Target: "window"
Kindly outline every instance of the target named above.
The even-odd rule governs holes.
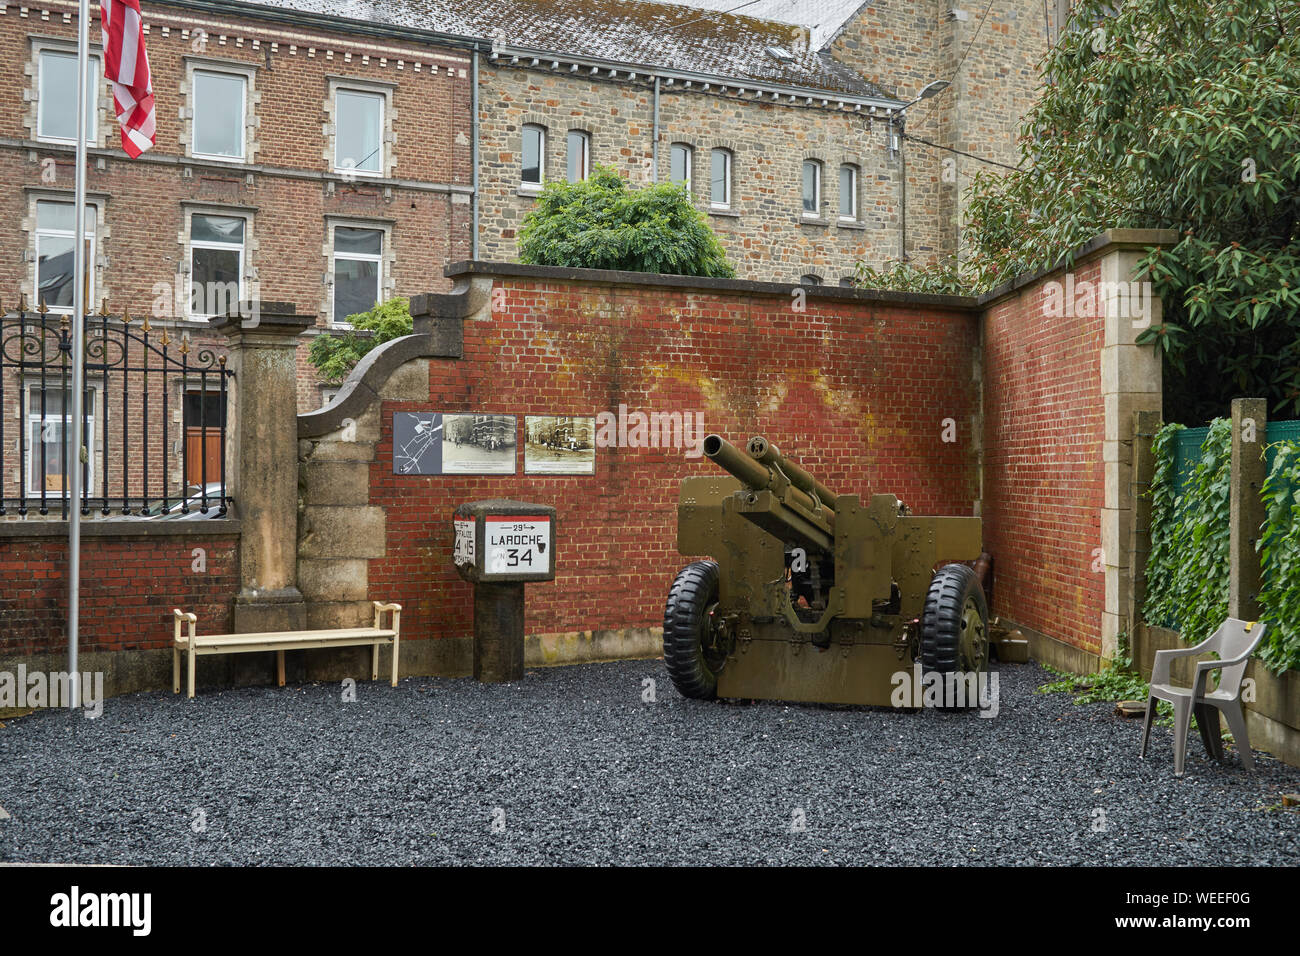
[[[856,279],[852,276],[845,276],[840,278],[839,282],[839,286],[843,288],[856,288]]]
[[[692,188],[693,149],[688,145],[680,143],[675,143],[670,146],[670,182],[683,184],[689,194]]]
[[[818,286],[823,284],[823,279],[819,276],[815,274],[803,274],[800,279],[800,284]]]
[[[46,494],[64,498],[67,493],[65,456],[73,455],[70,440],[65,443],[64,433],[65,425],[71,426],[71,391],[47,382],[43,392],[39,382],[29,382],[27,389],[27,477],[25,493],[31,497],[39,497],[43,488]],[[84,406],[83,444],[89,449],[95,449],[94,432],[95,390],[86,388]],[[86,494],[94,494],[94,467],[89,467],[84,471]],[[68,417],[65,423],[65,403]]]
[[[539,125],[527,124],[522,129],[522,159],[521,182],[526,185],[540,186],[543,182],[544,176],[545,144],[545,129]]]
[[[575,183],[586,179],[590,172],[590,137],[587,133],[576,130],[570,130],[567,137],[567,178],[569,183]]]
[[[382,298],[382,267],[384,230],[337,226],[334,229],[333,281],[333,302],[332,317],[335,325],[346,325],[349,316],[371,310]]]
[[[858,177],[857,168],[850,164],[840,166],[839,179],[839,219],[846,221],[856,221],[858,212],[858,204],[857,189]]]
[[[76,124],[76,97],[77,57],[75,53],[42,49],[39,54],[38,71],[38,96],[37,139],[61,142],[75,142]],[[97,90],[100,73],[99,58],[91,56],[88,67],[86,97],[87,107],[85,138],[90,145],[96,144]]]
[[[804,217],[817,218],[820,214],[821,164],[813,159],[803,162],[802,173],[802,204]]]
[[[384,95],[374,93],[340,89],[335,92],[335,168],[370,175],[382,175],[383,169]]]
[[[728,209],[731,204],[731,153],[725,149],[714,149],[711,153],[711,190],[710,197],[712,207],[716,209]]]
[[[195,70],[192,77],[193,100],[193,154],[222,159],[243,160],[245,155],[245,117],[247,77],[237,74]]]
[[[39,201],[37,205],[37,225],[35,237],[36,277],[36,297],[38,305],[42,300],[51,312],[71,313],[74,299],[75,209],[72,203]],[[86,245],[86,266],[90,279],[87,304],[94,302],[96,208],[88,204],[85,209],[84,238]]]
[[[225,315],[237,308],[243,298],[243,274],[246,221],[243,217],[194,213],[191,218],[190,316],[194,318],[209,318],[215,315]]]

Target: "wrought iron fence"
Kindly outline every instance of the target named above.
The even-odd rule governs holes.
[[[128,312],[113,317],[105,308],[86,318],[84,358],[85,410],[82,448],[71,449],[72,334],[70,316],[51,313],[43,303],[34,311],[20,298],[17,311],[0,313],[0,517],[69,517],[67,482],[70,467],[81,467],[81,515],[177,518],[186,515],[226,515],[230,499],[226,493],[226,409],[232,372],[215,347],[193,345],[187,332],[177,339],[171,330],[133,319]]]

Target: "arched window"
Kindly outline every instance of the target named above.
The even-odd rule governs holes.
[[[586,179],[590,174],[590,135],[584,131],[576,130],[569,130],[567,138],[567,180],[572,184]]]
[[[856,221],[858,217],[858,168],[851,164],[845,164],[840,166],[839,179],[839,218],[843,221]]]
[[[673,143],[670,148],[670,182],[683,184],[689,194],[692,188],[693,164],[693,150],[690,145],[683,143]]]
[[[823,284],[823,278],[815,274],[803,274],[800,279],[801,284],[818,286]]]
[[[523,127],[522,134],[521,154],[522,158],[521,179],[522,184],[540,186],[544,179],[546,131],[544,127],[534,124],[528,124]]]
[[[729,209],[732,201],[732,154],[728,149],[716,148],[711,151],[711,188],[710,197],[712,209]]]
[[[802,173],[802,200],[803,216],[811,218],[819,218],[821,210],[820,202],[821,188],[821,163],[815,160],[807,160],[803,162]]]

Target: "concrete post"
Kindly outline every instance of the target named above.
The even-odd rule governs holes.
[[[1265,399],[1241,398],[1232,400],[1231,411],[1232,426],[1230,508],[1230,555],[1229,616],[1250,621],[1258,619],[1260,608],[1257,600],[1261,583],[1261,564],[1256,548],[1260,528],[1265,518],[1265,509],[1261,494],[1266,475],[1264,457],[1267,422],[1267,403]]]
[[[1101,656],[1103,663],[1117,659],[1120,635],[1128,633],[1135,609],[1132,569],[1133,528],[1137,501],[1133,474],[1134,413],[1147,412],[1160,416],[1162,408],[1162,356],[1154,344],[1136,344],[1143,330],[1162,321],[1162,304],[1144,278],[1134,277],[1135,266],[1151,245],[1163,244],[1164,235],[1152,230],[1116,230],[1106,233],[1110,247],[1099,263],[1105,320],[1100,372],[1105,417],[1103,449],[1105,490],[1101,521],[1101,543],[1105,577],[1105,607],[1102,615]]]
[[[1147,584],[1146,563],[1151,547],[1151,523],[1152,503],[1149,493],[1155,470],[1155,461],[1153,453],[1153,439],[1161,424],[1160,413],[1152,411],[1136,411],[1133,416],[1132,472],[1133,497],[1133,516],[1131,534],[1131,558],[1130,579],[1131,605],[1129,610],[1128,629],[1130,648],[1138,626],[1143,620],[1142,608],[1145,602]]]
[[[231,439],[229,484],[241,522],[240,551],[241,586],[234,607],[234,632],[293,630],[304,628],[305,608],[296,580],[297,516],[297,433],[296,344],[298,336],[314,322],[314,316],[298,315],[293,304],[261,302],[253,320],[246,309],[220,319],[214,324],[230,341],[230,366],[235,374],[235,426]]]

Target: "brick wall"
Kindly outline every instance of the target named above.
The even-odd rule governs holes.
[[[1103,610],[1106,603],[1104,560],[1100,560],[1102,511],[1105,501],[1104,437],[1105,427],[1101,366],[1106,323],[1100,315],[1051,317],[1045,311],[1047,282],[1064,282],[1060,273],[1041,279],[991,307],[984,317],[984,469],[983,506],[985,545],[996,557],[995,613],[1084,650],[1099,653]],[[1100,281],[1100,259],[1075,269],[1075,283]]]
[[[231,534],[211,535],[198,532],[105,535],[83,532],[81,555],[81,600],[80,649],[85,652],[133,650],[171,646],[173,607],[197,613],[202,631],[219,633],[229,629],[232,599],[239,587],[237,536]],[[12,533],[13,525],[5,525],[0,546],[0,658],[62,652],[66,647],[67,578],[67,534]],[[200,556],[207,569],[195,570]]]
[[[514,477],[397,477],[392,468],[392,415],[399,411],[477,411],[515,414],[521,436],[526,414],[596,415],[600,411],[701,411],[706,429],[738,443],[762,433],[839,493],[895,492],[919,513],[972,514],[976,487],[970,423],[977,404],[973,357],[977,345],[975,316],[966,310],[875,302],[864,295],[808,296],[806,313],[793,313],[788,291],[768,285],[763,295],[693,291],[689,286],[611,285],[513,277],[498,280],[500,311],[465,323],[465,360],[430,360],[428,401],[384,401],[370,480],[370,505],[385,509],[386,556],[368,561],[369,597],[403,603],[403,632],[414,639],[468,636],[472,626],[471,594],[451,568],[451,512],[462,501],[509,496],[558,508],[558,574],[555,583],[529,585],[527,631],[537,633],[658,625],[670,580],[687,561],[675,551],[678,481],[689,474],[721,474],[707,459],[687,460],[679,449],[598,448],[594,477],[524,476],[522,437]],[[957,442],[941,441],[945,417],[956,422]]]

